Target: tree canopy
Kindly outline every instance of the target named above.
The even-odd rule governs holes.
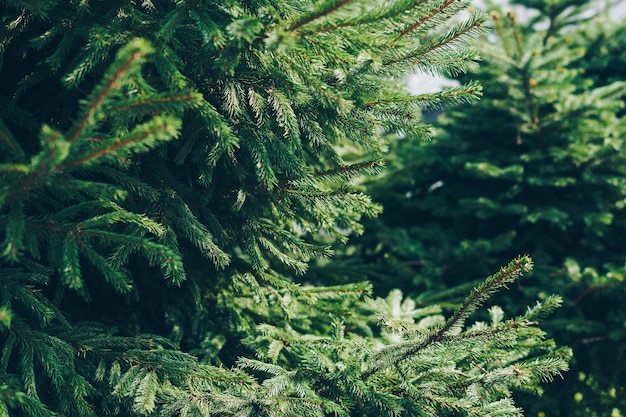
[[[467,43],[482,31],[484,15],[460,1],[255,0],[243,1],[45,1],[3,0],[0,29],[0,227],[3,232],[0,269],[0,416],[361,416],[522,415],[512,398],[512,390],[540,391],[540,384],[567,369],[570,349],[556,346],[537,322],[561,304],[560,296],[547,296],[522,313],[506,315],[501,308],[491,306],[485,319],[470,317],[489,297],[533,268],[528,256],[515,257],[504,268],[494,268],[449,315],[435,305],[419,306],[396,290],[383,297],[371,297],[371,285],[355,276],[348,284],[304,279],[311,260],[327,259],[350,238],[363,232],[362,217],[379,214],[381,208],[356,186],[355,179],[380,172],[389,137],[428,138],[432,129],[422,122],[421,110],[469,101],[481,94],[474,81],[436,93],[414,96],[404,88],[406,76],[416,71],[453,76],[477,68],[477,52]]]

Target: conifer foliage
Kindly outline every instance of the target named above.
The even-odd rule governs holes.
[[[0,282],[0,416],[154,416],[495,415],[520,415],[510,396],[510,389],[532,390],[567,367],[568,349],[557,349],[537,326],[536,320],[559,305],[559,297],[550,297],[518,317],[504,320],[502,310],[492,307],[490,323],[465,323],[487,297],[530,269],[531,261],[523,256],[485,280],[447,320],[435,308],[416,309],[396,291],[385,300],[368,298],[368,283],[309,287],[297,284],[311,259],[329,258],[333,247],[362,232],[361,217],[376,215],[381,208],[351,185],[356,177],[379,172],[385,144],[381,132],[424,138],[430,131],[420,120],[420,109],[471,99],[480,93],[475,82],[427,96],[411,96],[401,87],[409,70],[454,75],[475,67],[476,54],[465,42],[481,30],[482,16],[458,1],[251,1],[35,2],[6,0],[1,2],[0,53],[0,147],[0,227],[3,231]]]
[[[475,76],[485,88],[481,102],[445,110],[436,123],[438,134],[432,142],[394,141],[389,160],[393,167],[385,178],[372,182],[369,193],[387,208],[382,216],[367,223],[368,233],[358,243],[358,259],[378,280],[377,287],[389,287],[389,283],[376,277],[376,271],[397,278],[393,286],[416,291],[420,302],[458,302],[468,284],[509,257],[527,252],[537,264],[531,278],[515,287],[515,293],[497,301],[512,310],[552,291],[565,296],[564,308],[545,324],[551,336],[573,348],[572,370],[564,380],[549,386],[543,398],[526,398],[527,409],[549,416],[592,416],[626,414],[623,355],[626,338],[624,301],[625,171],[624,139],[626,135],[624,64],[624,25],[594,14],[589,2],[564,0],[546,2],[518,0],[513,9],[497,8],[492,12],[492,31],[477,45],[484,60]]]

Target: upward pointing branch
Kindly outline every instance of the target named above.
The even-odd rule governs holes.
[[[527,256],[522,256],[510,262],[508,265],[489,277],[477,287],[472,292],[466,299],[461,307],[457,309],[451,318],[447,320],[445,324],[423,340],[411,346],[406,344],[400,345],[393,345],[386,348],[377,353],[372,359],[373,365],[360,377],[364,380],[385,368],[395,366],[407,358],[424,349],[431,344],[442,340],[450,330],[462,323],[468,317],[490,296],[500,289],[513,282],[524,272],[532,270],[532,260]]]
[[[106,82],[102,87],[95,90],[92,94],[92,98],[89,102],[87,110],[73,129],[67,139],[67,143],[72,143],[78,139],[89,124],[93,122],[94,115],[100,107],[111,91],[120,87],[120,82],[123,78],[135,64],[141,61],[150,51],[146,41],[140,39],[136,39],[121,50],[118,56],[118,61],[121,57],[122,61],[108,78]],[[129,55],[124,59],[124,55]]]
[[[401,32],[401,33],[392,43],[394,46],[401,38],[414,31],[420,26],[434,17],[443,11],[457,0],[449,0],[437,9],[425,16]]]
[[[532,262],[528,256],[523,256],[514,260],[504,267],[498,272],[487,278],[487,280],[474,289],[459,309],[457,309],[453,315],[437,333],[443,335],[455,326],[466,319],[486,300],[494,293],[508,284],[513,282],[524,272],[532,270]]]
[[[295,31],[304,25],[329,14],[335,11],[351,2],[353,0],[340,0],[335,3],[328,8],[321,10],[314,14],[310,15],[306,17],[302,20],[292,25],[287,28],[289,30]]]

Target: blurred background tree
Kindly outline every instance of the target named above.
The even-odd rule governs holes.
[[[382,216],[366,222],[366,235],[356,240],[335,263],[337,277],[360,274],[371,279],[379,293],[398,286],[424,304],[436,301],[452,307],[468,286],[510,257],[525,252],[537,261],[535,272],[497,302],[518,311],[533,297],[543,297],[547,290],[565,295],[565,306],[549,323],[550,335],[574,348],[573,368],[563,379],[548,387],[542,399],[519,397],[530,415],[563,416],[602,416],[626,414],[626,351],[626,146],[626,121],[624,111],[626,48],[625,24],[608,21],[608,12],[597,13],[585,0],[519,1],[510,9],[492,6],[491,30],[477,45],[484,60],[479,71],[457,79],[479,79],[485,91],[479,103],[444,110],[433,123],[438,131],[433,141],[421,142],[403,138],[393,141],[388,160],[391,169],[365,187],[384,208]]]

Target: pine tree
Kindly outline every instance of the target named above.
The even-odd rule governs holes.
[[[625,338],[623,296],[624,288],[624,168],[626,164],[623,142],[626,131],[624,115],[624,26],[593,15],[585,1],[559,1],[543,2],[519,0],[515,11],[494,9],[490,33],[477,44],[484,61],[478,72],[464,76],[479,79],[485,91],[480,103],[447,109],[436,122],[437,134],[432,142],[394,141],[388,161],[391,167],[385,177],[372,182],[367,191],[386,208],[382,216],[366,223],[367,234],[350,248],[351,257],[341,266],[352,273],[364,268],[382,293],[396,286],[417,297],[419,303],[457,304],[466,289],[504,260],[524,252],[534,258],[536,267],[529,280],[522,281],[511,295],[497,300],[508,311],[518,309],[531,300],[552,291],[565,296],[565,307],[545,325],[549,334],[559,342],[574,347],[572,368],[563,381],[548,386],[542,399],[521,397],[523,406],[534,415],[557,416],[623,415],[626,411],[623,354]]]
[[[503,310],[492,307],[488,321],[467,322],[471,315],[489,296],[532,268],[530,259],[522,256],[483,281],[447,319],[433,306],[418,310],[396,290],[386,300],[368,297],[372,287],[367,282],[328,286],[300,285],[311,259],[325,259],[351,235],[362,233],[361,217],[376,215],[381,208],[352,185],[357,176],[379,173],[386,144],[381,132],[423,139],[431,130],[421,122],[421,107],[468,100],[480,93],[476,82],[427,96],[411,96],[402,85],[411,70],[453,75],[476,67],[476,52],[465,43],[481,30],[483,16],[457,1],[207,1],[80,2],[3,0],[0,35],[0,140],[0,226],[4,232],[0,268],[0,416],[179,416],[521,415],[511,398],[511,389],[531,390],[567,368],[568,348],[557,348],[536,323],[560,304],[560,297],[548,297],[522,314],[505,320]]]

